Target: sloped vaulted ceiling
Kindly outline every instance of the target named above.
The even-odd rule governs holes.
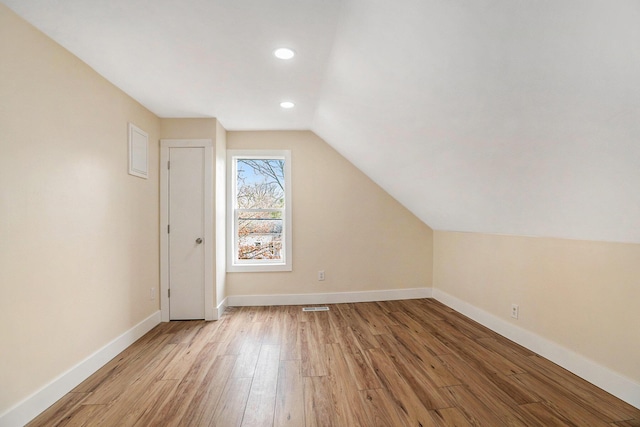
[[[216,116],[227,129],[312,129],[430,226],[436,229],[640,243],[640,2],[636,0],[322,0],[111,0],[1,0],[10,7],[161,117]],[[294,48],[299,55],[290,62],[275,61],[270,52],[283,44]],[[298,104],[293,111],[282,111],[277,103],[287,98]]]

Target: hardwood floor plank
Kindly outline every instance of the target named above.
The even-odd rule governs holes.
[[[252,312],[252,318],[251,322],[257,322],[261,323],[270,321],[272,307],[268,306],[256,306],[254,307],[244,307],[242,308]]]
[[[442,322],[448,323],[457,330],[469,338],[475,340],[485,338],[492,338],[501,337],[496,333],[481,325],[477,322],[467,317],[449,309],[450,310],[438,309],[443,305],[428,303],[424,303],[424,309],[428,311],[434,310],[439,312],[442,318]]]
[[[301,360],[301,355],[299,342],[300,336],[299,338],[298,317],[298,311],[302,310],[297,306],[287,306],[283,308],[283,316],[284,328],[281,346],[281,353],[280,360]]]
[[[465,416],[461,410],[455,407],[439,409],[430,412],[432,417],[438,426],[449,427],[470,427],[474,425]]]
[[[539,356],[535,355],[528,358],[531,363],[527,370],[531,375],[555,385],[557,389],[565,394],[575,395],[584,401],[587,406],[591,408],[596,412],[602,413],[614,421],[622,421],[632,419],[637,416],[637,410],[630,405],[605,392],[596,386],[585,381],[574,374],[551,362]]]
[[[376,348],[378,345],[374,335],[371,332],[365,321],[360,316],[355,309],[342,311],[342,316],[348,328],[348,330],[352,335],[348,339],[355,339],[355,345],[362,351],[372,348]]]
[[[268,345],[281,345],[285,338],[286,327],[285,322],[286,319],[282,311],[281,307],[271,307],[266,321],[263,321],[263,329],[261,335],[262,339],[261,343]]]
[[[419,339],[422,335],[416,336],[401,328],[390,327],[391,334],[397,344],[397,351],[404,356],[408,363],[412,365],[415,369],[424,370],[425,374],[430,378],[437,387],[441,387],[462,384],[462,381],[449,371],[446,367]]]
[[[203,349],[208,343],[204,340],[199,340],[187,344],[183,343],[176,345],[178,352],[166,365],[159,375],[161,379],[168,380],[173,379],[178,380],[182,380],[191,368]]]
[[[362,352],[369,349],[373,349],[378,347],[378,343],[374,335],[370,332],[368,327],[362,323],[360,323],[349,327],[349,331],[357,343],[357,345]]]
[[[376,304],[384,313],[389,314],[392,312],[397,311],[400,309],[397,303],[397,301],[377,301],[373,303]]]
[[[255,374],[251,386],[243,417],[242,426],[261,426],[268,427],[273,425],[278,375],[280,351],[280,345],[262,345],[257,363]]]
[[[342,303],[338,304],[334,304],[334,306],[340,313],[344,313],[346,311],[353,309],[353,307],[356,305],[353,303]]]
[[[95,420],[101,418],[107,410],[109,406],[105,405],[82,404],[77,407],[58,423],[54,424],[43,424],[48,426],[53,425],[57,427],[90,427],[95,425]]]
[[[302,364],[302,376],[327,376],[325,345],[319,337],[317,324],[312,320],[299,323],[300,333],[300,348]]]
[[[374,303],[362,303],[355,306],[356,311],[364,321],[364,322],[368,327],[370,332],[374,335],[384,334],[388,332],[387,326],[397,325],[397,321],[392,318],[385,312],[380,310],[380,307]]]
[[[509,415],[517,406],[519,402],[532,400],[529,393],[522,395],[512,396],[495,384],[492,380],[496,374],[479,371],[467,363],[465,359],[456,354],[438,356],[452,372],[459,378],[464,380],[464,386],[474,395],[481,399],[484,406],[489,407],[491,411],[499,417],[504,417]]]
[[[514,375],[508,375],[508,376],[497,373],[488,375],[486,378],[489,382],[503,393],[509,396],[513,402],[519,405],[529,403],[534,403],[539,401],[539,396],[531,390],[525,387],[518,381],[516,381]]]
[[[434,309],[439,307],[438,306],[430,307],[425,306],[425,304],[421,302],[423,300],[400,300],[396,302],[402,307],[400,311],[406,313],[421,323],[434,324],[443,319],[443,316],[439,314],[437,310]]]
[[[537,402],[535,403],[531,403],[520,405],[520,408],[527,425],[538,427],[573,426],[577,426],[576,424],[556,413],[542,403]]]
[[[614,422],[607,415],[600,413],[594,414],[591,407],[583,402],[576,396],[568,396],[553,386],[534,377],[529,374],[521,374],[513,376],[525,386],[540,396],[540,401],[551,410],[555,414],[572,422],[579,426],[604,426]]]
[[[448,342],[447,347],[451,348],[456,354],[463,355],[466,362],[473,366],[477,370],[488,373],[501,373],[505,375],[524,373],[524,369],[503,356],[488,349],[479,344],[458,331],[449,323],[439,323],[440,330],[446,332],[451,336],[457,338]]]
[[[213,418],[209,424],[212,427],[230,427],[241,426],[246,403],[251,385],[252,378],[232,378],[228,380],[219,400]]]
[[[450,354],[452,350],[448,347],[440,340],[429,331],[427,327],[414,319],[405,313],[401,312],[393,312],[389,315],[398,321],[399,325],[395,326],[389,326],[388,329],[393,335],[397,335],[401,334],[406,335],[410,335],[414,337],[418,337],[422,347],[434,355],[446,354]]]
[[[99,388],[108,387],[109,384],[116,383],[127,378],[135,372],[141,369],[153,359],[158,351],[170,340],[171,336],[166,334],[162,334],[157,336],[156,340],[149,341],[143,338],[129,347],[101,368],[89,378],[77,386],[72,392],[92,392]]]
[[[527,357],[535,355],[535,353],[506,338],[502,337],[495,337],[491,338],[482,338],[477,341],[482,344],[488,343],[495,344],[487,347],[494,351],[498,352],[504,356],[510,358],[514,355],[518,355],[522,356]],[[509,354],[505,354],[506,351]]]
[[[259,356],[262,341],[261,336],[263,324],[262,322],[252,322],[244,335],[241,341],[236,340],[236,342],[241,343],[238,352],[238,358],[232,374],[234,378],[246,377],[250,378],[254,375]],[[224,353],[229,353],[228,346]]]
[[[320,312],[312,313],[311,318],[315,325],[315,330],[317,334],[318,342],[329,344],[338,342],[338,339],[333,328],[332,328],[330,319],[331,311],[327,312]]]
[[[232,346],[231,343],[235,344],[238,337],[240,342],[236,344],[241,346],[245,328],[249,328],[253,321],[250,312],[251,307],[228,307],[225,313],[219,321],[220,323],[216,331],[209,338],[210,341],[215,342],[221,342],[226,343],[228,347],[230,347],[228,354],[238,354],[237,351],[232,351],[237,348]]]
[[[353,354],[364,351],[358,339],[349,325],[352,322],[345,317],[340,310],[334,310],[329,315],[329,321],[334,332],[334,335],[337,343],[340,343],[345,350],[346,351]]]
[[[369,390],[364,390],[359,392],[362,400],[365,404],[370,422],[370,426],[375,427],[402,426],[410,426],[402,420],[396,410],[395,404],[383,389],[371,389]]]
[[[224,386],[224,382],[219,386],[220,381],[215,381],[211,374],[213,364],[221,361],[217,357],[217,350],[220,344],[216,342],[207,342],[188,372],[178,385],[173,395],[156,413],[156,417],[150,424],[162,422],[165,426],[179,425],[181,419],[192,419],[194,417],[185,415],[188,410],[197,408],[202,396],[207,390],[207,386],[213,383],[221,388]],[[226,356],[228,363],[222,370],[225,374],[225,382],[229,371],[233,368],[235,361],[235,356]],[[213,409],[209,410],[212,414]]]
[[[640,419],[630,419],[632,420],[621,421],[613,423],[612,426],[619,427],[640,427]]]
[[[518,351],[517,348],[510,345],[511,344],[517,345],[505,339],[499,340],[492,338],[483,338],[475,341],[480,345],[489,350],[500,355],[509,360],[520,368],[523,372],[527,372],[531,367],[531,362],[528,358],[534,353]]]
[[[133,368],[123,370],[119,376],[102,385],[88,396],[84,403],[89,404],[110,404],[115,401],[122,398],[134,385],[142,383],[149,384],[159,375],[159,371],[173,358],[180,349],[176,344],[172,344],[166,343],[155,352],[146,357],[147,363],[145,364],[140,363],[132,364]]]
[[[274,427],[297,427],[305,425],[304,402],[304,389],[299,360],[282,360],[279,365],[274,420]]]
[[[305,427],[311,427],[340,426],[336,417],[336,411],[332,397],[330,379],[326,376],[312,376],[303,378],[305,410]]]
[[[460,386],[453,386],[444,388],[443,391],[446,392],[450,400],[455,403],[455,407],[459,409],[464,415],[468,422],[474,425],[488,426],[497,427],[506,425],[506,423],[502,420],[490,409],[486,406],[481,398],[470,391],[465,385]]]
[[[41,427],[53,425],[59,421],[69,417],[66,415],[73,412],[86,399],[89,394],[85,393],[71,392],[66,395],[55,403],[44,412],[27,424],[27,427]]]
[[[401,346],[391,335],[378,335],[378,340],[381,344],[381,348],[392,362],[398,375],[403,378],[424,407],[429,410],[447,408],[453,405],[441,394],[439,389],[430,379],[422,368],[418,364],[414,364],[401,353],[396,350]]]
[[[329,375],[333,399],[337,412],[337,418],[339,425],[352,426],[359,426],[366,427],[369,423],[358,392],[357,384],[353,379],[343,352],[341,348],[338,344],[327,344]]]
[[[374,348],[367,351],[370,357],[375,371],[384,387],[388,390],[393,399],[396,410],[405,423],[412,426],[421,425],[424,427],[429,426],[434,426],[435,423],[418,397],[397,371],[393,363],[386,355],[383,350]]]
[[[432,314],[432,316],[437,317],[441,319],[453,314],[462,316],[461,314],[437,300],[430,298],[423,299],[415,300],[416,306],[421,307],[425,311]]]
[[[158,403],[161,405],[166,397],[177,385],[178,380],[158,380],[151,376],[145,376],[139,378],[127,388],[127,389],[113,404],[109,405],[106,411],[93,423],[97,426],[132,426]]]
[[[172,336],[169,342],[171,344],[188,344],[192,342],[196,336],[200,331],[206,325],[204,321],[198,320],[191,320],[189,321],[184,321],[176,324],[176,326],[171,330]]]
[[[353,379],[354,379],[357,389],[360,390],[374,389],[381,388],[382,386],[372,367],[370,362],[366,356],[358,350],[354,353],[352,353],[345,349],[343,353]]]
[[[233,355],[220,355],[215,358],[207,371],[205,376],[200,386],[194,386],[196,391],[189,400],[186,396],[176,395],[175,399],[182,399],[177,406],[177,411],[173,412],[167,411],[160,420],[163,426],[173,426],[178,427],[186,425],[191,426],[204,426],[209,425],[215,413],[222,395],[225,390],[231,374],[233,367],[236,362],[237,356]]]
[[[152,424],[149,422],[154,419],[157,413],[165,404],[168,397],[172,395],[180,380],[170,380],[160,380],[155,383],[142,395],[141,399],[137,400],[135,407],[131,408],[127,411],[126,416],[120,419],[119,425],[125,426],[146,427]]]
[[[255,344],[261,344],[261,339],[260,332],[263,326],[261,322],[251,322],[243,323],[231,322],[230,326],[224,329],[223,335],[227,339],[219,341],[222,343],[223,354],[232,355],[241,355],[243,352],[243,347],[247,341],[256,341]],[[216,339],[220,340],[221,336]]]

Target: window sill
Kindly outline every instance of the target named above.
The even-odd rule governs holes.
[[[248,264],[240,265],[234,264],[236,265],[227,265],[227,273],[255,272],[288,272],[292,271],[292,266],[287,264]]]

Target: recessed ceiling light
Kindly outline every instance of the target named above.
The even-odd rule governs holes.
[[[280,59],[284,59],[284,60],[293,58],[295,56],[295,52],[292,49],[288,48],[279,48],[273,51],[274,55],[275,56]]]
[[[282,108],[289,109],[293,108],[296,105],[292,102],[288,101],[284,101],[280,103],[280,105]]]

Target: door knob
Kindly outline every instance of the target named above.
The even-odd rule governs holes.
[[[198,244],[201,244],[203,241],[203,239],[201,238],[197,238],[195,242]]]

